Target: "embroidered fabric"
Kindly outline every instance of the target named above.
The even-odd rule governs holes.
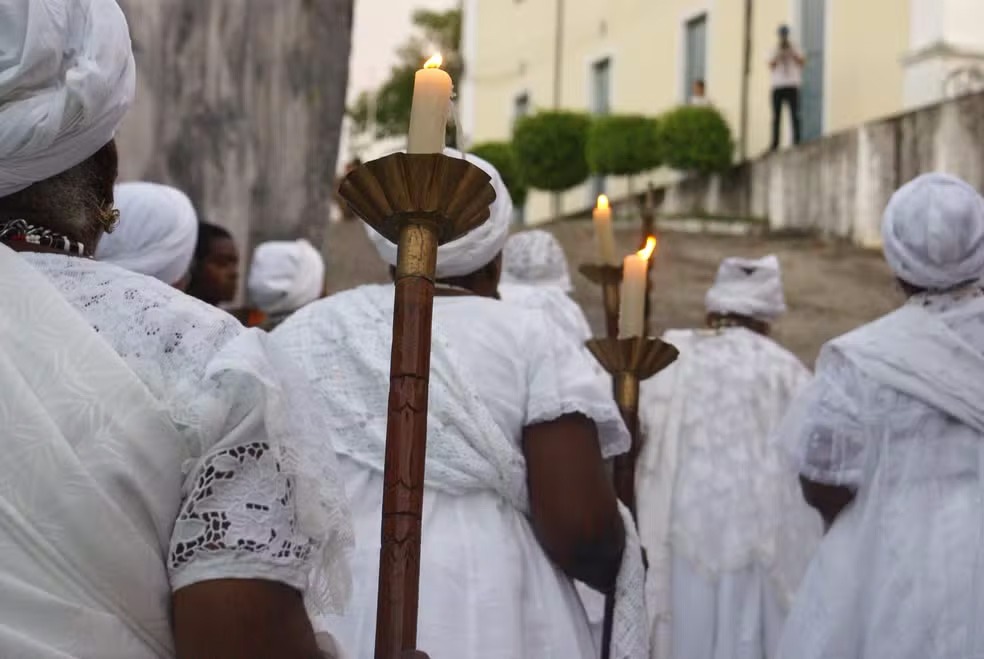
[[[781,604],[788,607],[820,538],[821,526],[818,516],[803,500],[794,469],[786,462],[779,446],[770,439],[790,400],[810,376],[797,359],[770,340],[740,327],[720,330],[685,330],[668,332],[663,338],[679,348],[682,357],[665,372],[643,384],[640,405],[644,444],[637,472],[640,530],[650,558],[649,589],[650,608],[655,614],[656,637],[664,652],[669,652],[670,616],[674,614],[671,586],[672,558],[683,556],[699,573],[711,579],[759,565],[768,576]]]
[[[260,330],[245,330],[231,317],[155,280],[103,263],[57,255],[25,254],[25,258],[48,278],[93,327],[101,334],[165,407],[187,443],[188,459],[179,467],[184,475],[181,510],[173,528],[168,563],[172,589],[215,578],[262,578],[278,580],[304,591],[314,609],[340,610],[346,600],[349,586],[345,554],[352,541],[352,532],[326,422],[305,378]]]
[[[627,451],[630,440],[617,410],[575,344],[562,338],[557,330],[538,313],[518,310],[511,317],[518,334],[526,330],[523,356],[512,351],[501,353],[501,363],[488,362],[482,391],[489,393],[497,388],[488,382],[525,389],[526,406],[507,432],[499,418],[517,414],[513,400],[522,394],[510,390],[481,398],[460,363],[462,346],[452,343],[440,323],[450,318],[436,310],[433,328],[425,482],[427,486],[453,495],[492,490],[520,512],[527,513],[529,508],[525,463],[519,444],[520,428],[577,411],[595,420],[604,456]],[[304,370],[318,389],[336,392],[327,403],[333,422],[331,432],[339,452],[381,474],[384,465],[387,404],[393,286],[366,286],[309,305],[292,316],[274,332],[274,337],[290,354],[303,359]],[[618,600],[614,633],[616,656],[620,659],[648,656],[648,641],[641,549],[629,536],[619,583],[624,596]],[[501,324],[500,301],[463,298],[439,298],[438,305],[470,305],[457,313],[469,319],[469,325],[481,323],[479,313],[494,313]],[[510,382],[516,368],[520,382]]]

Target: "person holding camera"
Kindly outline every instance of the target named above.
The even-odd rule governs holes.
[[[772,137],[771,150],[775,151],[779,148],[782,110],[784,105],[788,105],[792,120],[794,144],[799,144],[801,139],[800,94],[803,71],[806,61],[804,56],[790,41],[790,29],[785,24],[779,28],[779,44],[770,60],[772,87]]]

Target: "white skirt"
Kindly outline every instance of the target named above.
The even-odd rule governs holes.
[[[528,520],[491,491],[456,496],[429,489],[425,491],[424,504],[418,632],[418,648],[434,659],[595,659],[597,654],[586,614],[571,581],[551,563],[538,543]],[[348,658],[373,657],[383,483],[382,475],[340,456],[339,467],[345,481],[355,529],[356,545],[352,558],[353,594],[346,616],[323,616],[315,619],[316,630],[332,634]]]
[[[672,587],[672,659],[771,659],[775,656],[784,617],[783,611],[766,571],[757,565],[736,571],[725,573],[714,580],[697,572],[686,558],[676,555],[673,560]]]
[[[843,513],[823,542],[799,590],[780,642],[780,659],[977,659],[984,656],[984,488],[975,476],[922,480],[892,490],[892,496],[883,496],[875,503],[860,499]]]

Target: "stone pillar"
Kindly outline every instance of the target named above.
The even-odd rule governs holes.
[[[905,69],[904,101],[908,110],[984,89],[984,3],[980,0],[910,0],[910,46],[903,62]]]

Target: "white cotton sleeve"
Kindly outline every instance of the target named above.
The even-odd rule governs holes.
[[[607,458],[629,451],[630,438],[613,397],[610,378],[600,372],[587,349],[567,337],[559,328],[545,318],[531,328],[526,344],[531,358],[528,363],[527,380],[529,393],[525,421],[526,426],[550,421],[565,415],[579,413],[593,420],[597,427],[602,456]]]
[[[816,377],[800,391],[776,432],[776,437],[783,445],[799,473],[812,481],[832,485],[855,487],[861,483],[867,458],[866,429],[864,423],[865,401],[870,399],[861,373],[848,361],[836,353],[828,350],[821,355]]]
[[[315,610],[340,610],[348,596],[347,550],[352,544],[352,532],[332,446],[314,393],[299,371],[258,331],[251,329],[227,344],[209,363],[203,380],[185,391],[187,431],[196,433],[201,449],[185,467],[182,505],[172,533],[168,565],[173,590],[203,581],[229,578],[274,580],[303,591]]]

